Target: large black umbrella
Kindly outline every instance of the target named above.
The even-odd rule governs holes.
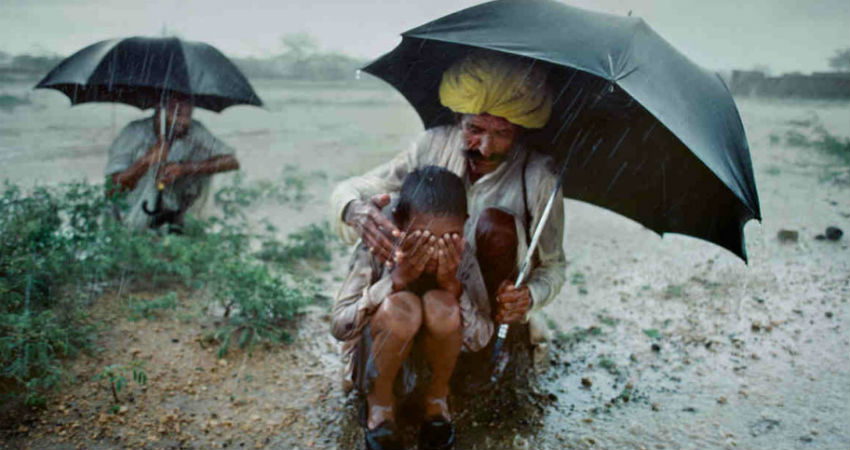
[[[599,205],[631,218],[660,234],[671,232],[685,234],[716,243],[746,260],[742,226],[750,219],[761,217],[747,141],[736,105],[721,78],[689,61],[640,19],[592,12],[551,1],[505,0],[482,4],[447,16],[405,32],[401,45],[363,69],[395,86],[416,109],[427,128],[452,122],[452,112],[439,103],[438,89],[443,71],[472,49],[487,49],[527,58],[527,63],[549,65],[549,82],[556,96],[549,125],[529,136],[538,150],[550,153],[566,166],[562,184],[565,196]]]
[[[132,37],[102,41],[86,47],[64,60],[45,77],[36,87],[57,89],[69,97],[73,105],[90,102],[120,102],[144,109],[159,106],[169,91],[191,96],[194,106],[218,112],[229,106],[240,104],[260,106],[262,102],[237,67],[215,48],[205,43],[185,41],[175,38],[154,38]]]

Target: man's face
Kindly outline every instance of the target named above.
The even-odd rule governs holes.
[[[503,118],[486,114],[465,114],[461,120],[461,124],[467,159],[471,174],[475,176],[481,176],[496,170],[501,163],[506,159],[520,132],[520,127]]]
[[[171,135],[178,137],[186,134],[191,126],[191,122],[192,106],[189,102],[177,99],[169,99],[165,107],[166,127],[165,133],[170,136]],[[158,127],[161,119],[157,116],[157,125]]]
[[[464,225],[466,218],[454,216],[436,216],[429,214],[421,214],[414,211],[412,214],[405,230],[408,236],[415,231],[428,231],[438,239],[447,234],[451,235],[456,234],[462,238]],[[425,268],[424,273],[434,274],[436,272],[438,259],[435,251]]]

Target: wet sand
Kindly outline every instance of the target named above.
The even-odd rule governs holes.
[[[745,228],[749,265],[712,244],[679,235],[660,237],[638,224],[601,209],[574,201],[566,201],[567,281],[558,299],[545,310],[561,336],[552,347],[550,366],[529,389],[514,396],[520,403],[486,415],[459,411],[459,448],[816,448],[850,448],[850,280],[850,258],[847,235],[837,242],[815,240],[830,225],[850,231],[850,187],[846,179],[824,180],[824,171],[837,163],[819,152],[771,142],[770,136],[793,128],[789,121],[816,117],[832,135],[850,136],[850,105],[843,103],[737,99],[751,148],[764,222],[750,222]],[[153,449],[180,446],[179,434],[193,436],[183,443],[196,448],[254,446],[273,448],[348,448],[361,441],[352,401],[339,390],[336,345],[327,332],[327,304],[312,308],[292,345],[246,355],[235,353],[222,363],[198,342],[208,323],[182,323],[175,319],[142,325],[115,318],[116,328],[101,339],[106,353],[73,363],[80,379],[90,379],[99,362],[131,357],[132,348],[149,361],[151,383],[121,415],[98,422],[109,400],[95,383],[82,383],[58,394],[47,411],[22,432],[6,435],[10,448],[73,448],[61,437],[80,434],[70,428],[71,418],[89,430],[78,438],[88,448],[117,448],[140,442]],[[336,179],[367,170],[405,148],[422,126],[399,95],[373,81],[354,83],[255,83],[267,109],[234,108],[217,115],[201,111],[196,116],[214,133],[236,147],[246,178],[275,178],[286,163],[305,172],[323,171],[329,176],[308,185],[313,199],[297,214],[286,207],[265,204],[254,213],[269,217],[285,232],[326,218],[326,198]],[[144,114],[125,106],[87,105],[70,109],[64,97],[50,91],[29,94],[33,104],[0,113],[0,177],[25,185],[81,179],[100,180],[108,144],[123,124]],[[335,293],[345,257],[340,257],[334,272],[326,274],[328,295]],[[780,229],[798,230],[799,242],[783,243],[775,237]],[[108,426],[118,430],[119,440],[92,435]],[[26,85],[0,86],[2,93],[23,94]],[[153,430],[134,431],[149,419]],[[180,434],[173,433],[173,423],[181,424]],[[191,310],[191,295],[182,302]],[[157,432],[158,423],[169,433]]]

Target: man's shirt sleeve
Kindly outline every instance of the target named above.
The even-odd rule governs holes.
[[[143,125],[138,122],[133,122],[125,126],[110,146],[108,158],[104,173],[108,176],[125,170],[131,166],[135,161],[137,155],[147,149],[144,148],[146,141],[142,129]]]
[[[554,299],[560,291],[565,281],[566,262],[563,247],[563,239],[565,222],[564,215],[564,203],[562,193],[559,189],[548,218],[543,227],[536,251],[539,265],[533,269],[527,283],[533,302],[532,312],[539,310]],[[532,234],[556,184],[556,176],[548,170],[540,170],[541,178],[536,188],[537,198],[533,206],[533,213]]]
[[[351,262],[348,273],[341,287],[332,310],[332,336],[341,341],[352,339],[359,335],[368,321],[368,317],[377,309],[386,297],[392,293],[392,281],[389,276],[385,276],[375,281],[376,273],[373,267],[371,256],[362,244],[356,250]]]

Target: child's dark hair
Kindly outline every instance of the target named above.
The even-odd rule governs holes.
[[[463,181],[456,175],[447,169],[436,166],[424,166],[413,171],[406,176],[401,187],[400,196],[393,214],[397,223],[402,224],[407,222],[411,213],[428,214],[436,216],[451,216],[466,217],[467,211],[466,193]]]

